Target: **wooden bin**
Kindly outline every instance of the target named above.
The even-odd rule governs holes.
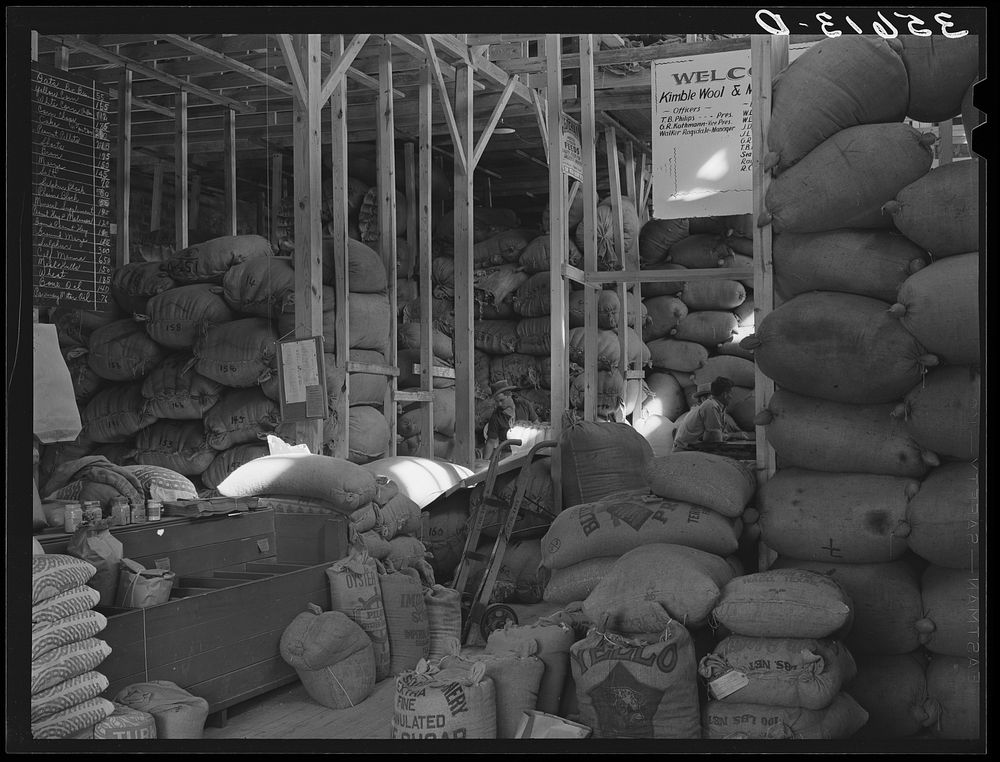
[[[311,603],[330,609],[329,587],[325,571],[330,563],[347,555],[347,518],[333,515],[308,517],[319,540],[308,547],[298,538],[287,543],[292,552],[282,551],[283,532],[276,529],[275,511],[264,509],[218,518],[166,518],[161,521],[113,528],[112,533],[123,542],[124,555],[148,567],[170,568],[177,576],[168,602],[143,609],[99,608],[108,618],[108,626],[98,635],[112,647],[112,653],[98,668],[111,682],[104,695],[110,698],[132,683],[166,679],[209,701],[209,713],[223,712],[230,706],[298,679],[294,670],[280,657],[279,642],[285,627]],[[38,537],[47,553],[64,553],[69,536],[61,533]]]

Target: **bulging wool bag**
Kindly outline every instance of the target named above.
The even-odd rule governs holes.
[[[616,214],[611,197],[605,198],[597,207],[594,220],[594,224],[597,241],[597,256],[604,269],[620,266],[628,252],[632,251],[636,243],[640,231],[637,211],[634,200],[623,196],[621,200],[620,209],[622,222],[621,227],[623,237],[624,251],[620,251],[615,230],[616,226],[615,219]],[[585,231],[583,225],[578,225],[575,234],[575,243],[582,252],[585,247]]]
[[[902,44],[901,56],[906,69],[909,86],[909,94],[906,116],[919,122],[938,122],[953,118],[961,113],[961,103],[966,87],[976,79],[979,69],[979,56],[978,35],[971,34],[955,38],[903,35],[899,39]]]
[[[714,511],[692,503],[670,500],[651,494],[646,490],[622,490],[606,496],[597,501],[576,505],[566,509],[556,516],[541,542],[541,564],[550,569],[562,568],[599,555],[621,555],[640,546],[655,543],[673,543],[720,555],[734,553],[738,546],[739,530],[730,519]]]
[[[979,472],[974,464],[966,462],[943,463],[929,472],[923,480],[919,491],[907,506],[907,521],[911,528],[908,543],[911,550],[923,559],[939,567],[968,570],[978,569],[980,549],[979,534],[979,511],[980,503]]]
[[[414,670],[405,671],[395,677],[391,738],[396,739],[488,739],[497,737],[495,683],[486,674],[486,664],[475,663],[469,667],[454,667],[445,669],[421,659]]]
[[[688,218],[672,219],[655,219],[651,218],[643,224],[639,231],[639,250],[640,264],[647,267],[658,264],[666,260],[671,246],[689,235],[689,222]]]
[[[941,456],[954,460],[969,461],[978,459],[981,433],[980,418],[980,401],[981,373],[977,365],[944,366],[929,369],[922,380],[911,388],[892,414],[902,420],[910,436],[922,447]]]
[[[154,341],[169,349],[190,350],[210,327],[233,321],[236,316],[221,294],[219,287],[206,284],[179,286],[149,299],[145,313],[141,316],[145,330]]]
[[[689,632],[676,621],[671,621],[656,635],[630,638],[593,627],[585,637],[570,648],[570,662],[581,722],[592,728],[594,738],[643,738],[688,739],[701,737],[695,649]]]
[[[237,313],[273,318],[281,311],[283,306],[295,289],[294,271],[289,260],[275,257],[259,257],[249,259],[228,269],[222,279],[222,296],[226,303]]]
[[[387,278],[386,267],[377,251],[361,241],[348,238],[347,265],[348,286],[350,293],[369,293],[384,292],[387,286]],[[336,248],[336,239],[324,236],[322,244],[323,250],[322,270],[324,283],[333,285],[335,276]]]
[[[146,399],[142,394],[140,382],[112,384],[97,392],[82,410],[81,419],[82,426],[81,435],[96,443],[115,443],[127,441],[131,437],[157,420]]]
[[[653,454],[650,444],[629,425],[621,423],[580,421],[564,428],[560,434],[559,447],[561,454],[561,476],[563,505],[569,507],[598,500],[621,489],[633,489],[645,485],[645,469]]]
[[[680,545],[667,543],[654,543],[640,546],[623,554],[609,571],[607,577],[597,584],[584,601],[583,612],[592,623],[606,625],[607,629],[626,634],[660,632],[671,622],[680,622],[692,630],[704,626],[717,603],[724,587],[734,576],[734,569],[720,556]]]
[[[688,315],[688,307],[678,296],[670,295],[647,297],[644,301],[648,312],[649,320],[642,330],[642,338],[647,344],[657,339],[668,337],[680,321]]]
[[[202,484],[209,489],[214,489],[234,471],[241,466],[254,460],[269,455],[269,448],[265,443],[251,442],[234,446],[219,452],[201,475]]]
[[[225,386],[237,388],[253,387],[265,381],[275,372],[277,365],[277,335],[271,320],[255,317],[236,320],[211,327],[194,345],[193,352],[196,362],[196,369],[200,374]]]
[[[845,128],[833,134],[773,180],[766,193],[765,204],[767,211],[759,222],[772,225],[774,233],[793,232],[811,233],[844,228],[888,228],[892,221],[880,208],[900,190],[926,173],[931,168],[932,154],[929,146],[937,139],[932,135],[923,133],[902,122],[881,124],[864,124]]]
[[[696,342],[663,337],[655,339],[649,342],[647,346],[650,353],[650,364],[653,368],[690,373],[695,371],[703,365],[709,358],[708,347]]]
[[[854,736],[859,739],[872,739],[887,740],[907,738],[915,735],[926,727],[933,726],[940,714],[940,706],[928,697],[925,673],[927,657],[922,650],[902,654],[867,654],[857,658],[857,673],[845,691],[869,713],[869,722]]]
[[[259,440],[263,435],[274,430],[281,418],[281,413],[278,403],[266,397],[259,387],[243,389],[232,389],[224,392],[219,401],[205,415],[203,419],[207,443],[215,449],[221,451],[237,445]]]
[[[258,235],[232,235],[218,237],[177,251],[166,262],[166,268],[171,277],[178,283],[210,283],[219,284],[227,271],[232,267],[253,258],[271,256],[275,251],[268,240]]]
[[[175,421],[163,419],[144,428],[136,435],[136,460],[138,464],[166,468],[186,476],[197,476],[210,466],[218,452],[208,444],[202,422],[198,420],[184,421]]]
[[[489,632],[484,650],[485,654],[501,654],[508,653],[536,655],[545,665],[538,691],[536,710],[552,714],[557,713],[567,676],[570,672],[569,659],[570,648],[576,640],[573,629],[565,623],[551,621],[543,618],[529,625],[515,625],[508,620],[503,628]]]
[[[944,739],[980,739],[980,706],[981,684],[980,666],[977,659],[968,655],[959,657],[953,656],[933,655],[926,668],[927,695],[939,708],[936,721],[928,726],[931,738]]]
[[[162,262],[128,262],[117,268],[112,276],[111,291],[112,295],[125,313],[144,313],[149,299],[165,291],[172,289],[177,285],[166,271]]]
[[[730,341],[737,332],[738,320],[732,312],[721,310],[706,310],[694,311],[689,308],[688,314],[676,324],[670,333],[671,337],[679,341],[691,341],[712,348],[720,344]]]
[[[146,410],[157,419],[164,418],[179,420],[200,419],[219,401],[224,388],[221,383],[203,376],[195,370],[193,356],[186,352],[179,352],[169,356],[153,369],[143,381],[141,387],[142,396],[148,401]]]
[[[835,640],[791,638],[760,638],[732,635],[719,642],[711,652],[699,661],[699,675],[706,680],[710,698],[722,701],[792,707],[819,710],[829,706],[843,687],[849,684],[857,672],[857,666],[851,654],[843,644]],[[747,682],[731,692],[728,683],[734,677],[723,678],[733,670]]]
[[[921,596],[924,618],[933,624],[933,630],[922,619],[920,628],[932,630],[922,634],[921,643],[931,653],[949,656],[962,657],[978,653],[981,647],[978,618],[974,619],[972,613],[977,611],[980,601],[979,578],[977,574],[966,569],[949,569],[931,565],[926,568],[921,577]]]
[[[739,517],[755,494],[757,487],[755,475],[746,465],[730,457],[694,451],[690,451],[655,457],[647,466],[646,477],[652,493],[666,499],[686,502],[728,517]]]
[[[586,559],[566,567],[546,571],[547,575],[542,599],[547,603],[567,604],[585,599],[601,580],[605,578],[619,556],[600,556]]]
[[[939,461],[935,454],[920,447],[908,433],[902,420],[891,416],[895,404],[860,404],[836,402],[797,394],[786,389],[778,389],[771,397],[762,413],[755,418],[755,423],[766,426],[767,438],[783,468],[792,467],[829,472],[877,474],[901,477],[921,478]]]
[[[309,603],[308,610],[297,615],[282,633],[278,649],[284,661],[295,669],[306,691],[314,701],[333,710],[357,706],[369,696],[375,684],[375,671],[372,643],[361,627],[340,611],[323,612],[319,606]]]
[[[380,681],[390,675],[390,647],[386,626],[386,620],[379,579],[379,565],[373,557],[364,553],[352,552],[349,556],[334,563],[326,571],[331,593],[332,610],[341,612],[361,627],[371,641],[375,681]]]
[[[868,722],[868,714],[847,692],[840,692],[828,706],[818,710],[795,707],[783,707],[764,704],[709,701],[703,709],[703,738],[716,740],[723,739],[755,739],[766,740],[795,739],[836,740],[850,738]]]
[[[421,659],[426,659],[429,646],[429,632],[426,608],[420,576],[414,568],[404,568],[397,571],[388,570],[384,573],[379,572],[379,582],[385,614],[390,654],[389,674],[396,675],[414,668]]]
[[[798,295],[767,314],[756,328],[756,333],[740,341],[742,347],[753,349],[756,363],[762,372],[782,387],[803,395],[840,402],[867,404],[894,402],[921,381],[924,368],[938,364],[938,358],[926,352],[916,339],[889,312],[889,304],[869,297],[835,292],[811,292]]]
[[[132,318],[127,318],[100,327],[94,330],[89,339],[87,361],[89,366],[97,375],[106,380],[123,382],[143,379],[166,355],[166,351],[147,334],[141,323]]]

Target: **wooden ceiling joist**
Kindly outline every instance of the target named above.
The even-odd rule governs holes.
[[[320,91],[320,101],[324,103],[329,100],[334,91],[350,68],[352,63],[365,44],[369,36],[368,34],[357,34],[345,48],[343,53],[334,62],[331,55],[331,70],[322,84]]]
[[[113,53],[95,45],[71,36],[62,36],[46,35],[49,39],[72,49],[79,49],[105,59],[109,62],[127,66],[134,71],[151,78],[158,79],[173,85],[178,89],[234,109],[242,113],[251,113],[255,111],[254,107],[228,97],[213,92],[191,83],[158,71],[136,60]]]
[[[164,38],[200,57],[226,67],[232,70],[287,94],[292,93],[292,86],[288,83],[263,71],[259,70],[225,54],[216,51],[202,44],[179,35],[171,34],[165,34]]]

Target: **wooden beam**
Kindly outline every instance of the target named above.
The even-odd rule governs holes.
[[[473,306],[473,256],[474,197],[473,174],[464,160],[454,164],[454,269],[455,287],[454,303],[455,325],[454,340],[456,379],[456,421],[454,457],[459,464],[471,467],[475,459],[474,343],[473,338],[474,319]],[[456,114],[457,120],[455,148],[463,156],[471,157],[473,152],[472,91],[473,73],[471,67],[458,67],[456,79]],[[434,66],[439,87],[443,85],[439,68]],[[428,50],[433,52],[433,43],[427,37]],[[423,320],[431,320],[429,314]]]
[[[324,102],[329,100],[334,90],[340,83],[358,54],[368,39],[369,34],[356,34],[345,50],[333,61],[331,70],[321,88],[320,98]]]
[[[187,111],[188,91],[182,89],[177,93],[175,111],[176,116],[175,135],[174,173],[175,179],[174,187],[175,205],[175,249],[180,250],[188,247],[188,150]]]
[[[154,232],[160,229],[161,221],[162,197],[162,193],[164,174],[163,162],[159,161],[154,165],[151,204],[150,232]]]
[[[452,138],[457,160],[457,164],[461,165],[464,174],[472,175],[472,165],[467,161],[463,146],[464,142],[460,134],[447,89],[434,48],[434,43],[430,34],[422,35],[427,50],[437,86],[442,109],[445,115]],[[462,86],[460,82],[462,78],[456,75],[456,90]],[[471,108],[470,110],[470,130],[471,128]]]
[[[293,94],[298,104],[304,104],[307,96],[307,87],[304,74],[296,56],[296,51],[290,34],[277,34],[276,38],[294,87]]]
[[[117,113],[116,168],[116,216],[117,236],[116,267],[121,267],[129,261],[130,233],[131,171],[131,96],[132,72],[127,69],[121,69],[118,91],[121,107]]]
[[[580,114],[583,180],[578,186],[584,189],[583,201],[584,215],[584,273],[596,272],[598,268],[598,258],[596,234],[596,199],[597,177],[596,150],[596,128],[594,106],[594,73],[592,64],[594,52],[593,35],[580,35],[579,47],[581,114]],[[598,292],[594,289],[584,289],[584,352],[585,368],[584,391],[584,420],[596,421],[597,393],[598,316]],[[567,219],[572,202],[568,201],[566,207]]]
[[[419,281],[418,292],[420,303],[420,391],[433,392],[433,323],[431,318],[433,306],[432,255],[432,142],[432,86],[433,73],[431,63],[425,59],[421,72],[422,76],[418,91],[419,133],[418,148],[420,217],[417,249]],[[420,419],[421,431],[434,432],[434,416],[433,405],[423,405]],[[418,450],[418,456],[434,459],[434,439],[432,435],[421,439]]]
[[[349,214],[347,199],[348,195],[347,103],[346,82],[342,79],[336,83],[330,98],[331,125],[332,209],[332,241],[334,256],[334,283],[336,318],[335,346],[329,349],[335,354],[335,362],[344,380],[333,413],[342,421],[349,421],[350,390],[351,386],[349,373],[350,343],[348,250],[349,242],[348,224]],[[344,54],[344,35],[336,34],[331,41],[331,52],[336,58]],[[333,455],[343,459],[348,457],[348,442],[346,437],[340,437],[335,444]]]
[[[229,108],[225,114],[224,148],[223,157],[224,185],[224,208],[225,230],[228,235],[237,235],[237,199],[236,124],[236,112]]]
[[[211,91],[174,76],[164,73],[135,60],[113,53],[102,48],[74,37],[62,35],[46,35],[49,39],[77,50],[82,50],[112,63],[127,66],[137,73],[166,83],[207,100],[229,107],[233,108],[242,113],[251,113],[257,109],[242,102]]]
[[[647,283],[726,279],[731,280],[751,279],[753,275],[753,268],[741,267],[719,267],[717,268],[682,269],[653,269],[613,271],[586,272],[582,282],[588,285],[602,286],[611,283],[616,283],[624,279],[636,283]],[[564,274],[573,273],[573,270],[563,270]]]
[[[621,271],[626,269],[627,254],[624,239],[623,206],[616,129],[607,125],[604,130],[612,213],[613,242],[617,251]],[[622,370],[628,370],[631,349],[628,330],[622,328],[618,333]],[[620,308],[626,315],[629,301],[628,285],[623,276],[616,284]],[[627,319],[620,324],[627,326]]]
[[[320,216],[322,199],[321,174],[320,103],[319,96],[321,79],[320,34],[302,34],[292,39],[292,53],[302,78],[302,97],[295,110],[294,159],[294,188],[295,242],[294,259],[295,307],[295,336],[300,339],[323,335],[321,294],[322,272],[322,233]],[[297,427],[300,438],[313,453],[322,453],[323,419],[300,420]],[[348,432],[345,420],[344,435]]]
[[[502,115],[517,82],[517,77],[512,77],[506,85],[499,101],[495,106],[488,122],[479,140],[470,166],[474,170],[491,138],[494,130]]]
[[[546,162],[550,162],[547,119],[547,103],[543,102],[538,90],[532,89],[532,96],[534,109],[537,123],[543,147],[545,152]]]
[[[377,178],[379,225],[379,251],[387,276],[390,321],[388,341],[387,364],[397,367],[397,334],[395,320],[397,315],[396,280],[397,276],[396,239],[397,235],[396,218],[396,181],[391,46],[382,41],[379,51],[379,81],[381,86],[379,94],[379,119],[376,146]],[[383,405],[389,428],[390,455],[395,455],[397,420],[395,413],[395,397],[397,389],[397,377],[393,376],[388,379]]]
[[[471,59],[468,45],[457,39],[454,35],[446,34],[435,34],[430,36],[442,46],[442,47],[460,58],[460,65],[470,66],[475,71],[478,67],[476,62]]]
[[[294,90],[291,84],[242,62],[223,53],[218,52],[200,43],[176,34],[164,34],[163,38],[203,58],[225,66],[228,70],[240,73],[251,79],[262,83],[287,94],[291,94]]]
[[[621,125],[619,121],[610,116],[605,112],[601,111],[596,114],[597,121],[606,126],[613,127],[617,134],[632,142],[635,146],[644,151],[650,149],[650,145],[636,136]]]
[[[469,56],[468,45],[458,40],[452,35],[433,35],[434,39],[440,41],[444,47],[456,55],[468,60],[477,73],[499,86],[505,86],[510,79],[511,73],[480,56]],[[514,94],[523,102],[529,104],[533,103],[530,89],[519,81],[514,90]]]

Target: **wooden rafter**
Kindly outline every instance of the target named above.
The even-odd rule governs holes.
[[[446,85],[436,56],[433,39],[430,35],[424,34],[423,38],[429,57],[430,62],[439,93],[439,97],[453,140],[456,156],[465,174],[471,172],[471,168],[466,158],[461,137],[457,125]]]
[[[292,90],[292,85],[278,78],[244,63],[223,53],[218,52],[200,43],[177,34],[165,34],[164,38],[193,53],[205,59],[227,67],[231,71],[237,72],[282,92],[290,94]]]
[[[321,102],[326,102],[331,96],[334,90],[338,86],[369,37],[369,34],[359,34],[354,37],[341,55],[333,62],[332,69],[322,84],[320,94]]]
[[[296,57],[293,43],[290,34],[277,34],[276,38],[280,49],[285,61],[286,67],[294,85],[294,94],[300,104],[306,102],[307,93],[305,77]]]
[[[495,128],[499,121],[510,98],[514,88],[517,83],[517,77],[515,76],[510,79],[505,87],[500,99],[494,108],[486,127],[481,135],[478,143],[475,149],[474,156],[471,163],[471,170],[476,167],[492,135]]]

